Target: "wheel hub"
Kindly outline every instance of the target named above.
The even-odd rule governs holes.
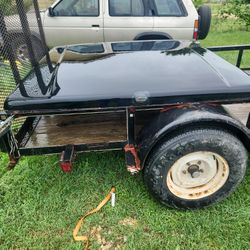
[[[224,158],[219,155],[215,153],[209,152],[196,152],[189,154],[182,157],[174,163],[169,172],[167,176],[167,185],[170,190],[176,195],[182,198],[189,199],[193,199],[202,198],[218,190],[222,186],[223,186],[227,179],[229,174],[229,167],[227,163]]]
[[[190,165],[192,166],[188,167],[188,172],[191,176],[193,178],[197,178],[199,177],[201,172],[202,172],[204,171],[200,169],[198,165],[194,164],[195,165]]]

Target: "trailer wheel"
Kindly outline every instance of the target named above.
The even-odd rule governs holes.
[[[202,208],[226,198],[238,185],[242,180],[245,174],[247,163],[247,152],[241,141],[229,132],[213,128],[205,128],[203,129],[195,129],[186,131],[179,134],[164,142],[153,150],[145,164],[144,175],[145,182],[154,197],[164,204],[175,208],[188,209]]]

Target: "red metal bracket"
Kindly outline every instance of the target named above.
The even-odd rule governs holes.
[[[161,113],[166,112],[173,109],[180,109],[188,107],[191,107],[191,104],[187,103],[188,104],[181,104],[175,105],[171,105],[164,107],[160,110]]]
[[[74,152],[74,146],[72,145],[67,145],[65,149],[66,150],[62,152],[60,159],[60,165],[61,169],[65,172],[71,172],[73,169]]]
[[[10,170],[14,169],[14,168],[17,164],[19,159],[17,158],[15,158],[11,155],[9,155],[9,159],[8,170]]]
[[[133,174],[138,173],[141,169],[141,163],[136,150],[135,145],[131,144],[127,144],[124,148],[126,161],[127,166],[127,170],[131,173]]]

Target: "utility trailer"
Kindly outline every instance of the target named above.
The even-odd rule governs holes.
[[[145,182],[153,196],[163,204],[177,208],[191,209],[205,207],[226,197],[237,187],[244,177],[247,166],[247,153],[250,149],[250,82],[249,69],[242,70],[225,61],[211,51],[220,48],[203,49],[195,42],[168,40],[123,42],[73,45],[56,48],[48,52],[41,26],[37,1],[33,1],[37,23],[43,45],[44,57],[39,59],[33,47],[29,25],[22,0],[17,0],[16,8],[20,21],[30,61],[23,65],[17,63],[10,45],[11,38],[6,27],[3,12],[0,16],[0,29],[3,39],[3,60],[8,59],[9,66],[3,65],[0,69],[5,77],[10,69],[17,86],[6,96],[1,114],[0,147],[2,152],[8,153],[10,160],[9,168],[14,168],[21,156],[48,154],[60,154],[60,164],[63,171],[68,172],[72,170],[72,161],[76,153],[89,151],[124,150],[127,168],[132,174],[143,172]],[[238,47],[239,55],[237,66],[240,66],[243,51],[250,50],[250,45]],[[7,81],[2,78],[1,86],[5,87]]]

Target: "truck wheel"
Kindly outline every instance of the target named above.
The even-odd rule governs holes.
[[[24,39],[23,35],[19,34],[21,35],[16,35],[12,42],[12,47],[16,60],[20,61],[22,63],[26,63],[30,61],[30,59],[27,46]],[[32,37],[32,41],[33,49],[35,54],[35,58],[38,62],[43,56],[44,54],[44,51],[41,43],[40,40],[34,37]]]
[[[202,208],[226,198],[239,184],[242,180],[245,174],[247,163],[247,152],[242,142],[229,132],[213,128],[198,129],[198,128],[180,133],[155,148],[150,155],[145,165],[144,174],[144,181],[155,198],[165,205],[182,209],[189,209]]]
[[[198,30],[199,39],[205,39],[207,36],[210,28],[211,20],[211,8],[208,6],[204,5],[200,7],[199,6],[198,13],[200,18],[199,19],[199,32]]]

